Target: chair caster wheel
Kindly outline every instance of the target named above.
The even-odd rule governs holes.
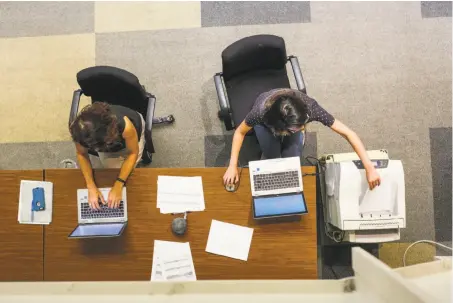
[[[157,117],[153,119],[153,124],[170,124],[174,123],[175,119],[173,115],[169,115],[167,116],[161,117]]]

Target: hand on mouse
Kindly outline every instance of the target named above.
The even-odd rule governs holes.
[[[236,166],[234,166],[230,165],[225,173],[223,177],[224,185],[231,184],[236,184],[239,180],[238,170]]]

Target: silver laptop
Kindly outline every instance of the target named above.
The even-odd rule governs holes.
[[[299,215],[308,213],[303,192],[303,186],[300,159],[299,156],[298,157],[282,158],[249,162],[250,179],[253,202],[254,219],[256,219],[285,216]]]
[[[126,188],[123,188],[122,195],[122,200],[118,208],[110,208],[106,205],[100,204],[101,210],[95,210],[91,209],[88,200],[88,189],[78,189],[77,192],[78,216],[78,225],[71,233],[68,237],[71,238],[88,238],[111,237],[116,237],[122,234],[127,224],[127,205]],[[107,200],[110,188],[99,188],[105,200]]]

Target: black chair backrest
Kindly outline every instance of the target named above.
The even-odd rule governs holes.
[[[259,70],[274,69],[279,70],[285,67],[287,59],[286,49],[284,39],[278,36],[272,35],[255,35],[238,40],[229,46],[222,52],[223,76],[226,81],[238,75],[249,72]]]
[[[140,113],[145,117],[148,103],[147,100],[147,94],[145,90],[141,85],[137,77],[133,74],[125,70],[119,68],[108,66],[95,66],[84,69],[77,73],[77,81],[85,95],[91,97],[92,102],[101,101],[116,105],[121,105],[132,109]]]

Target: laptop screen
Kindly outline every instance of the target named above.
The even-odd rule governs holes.
[[[303,193],[299,194],[294,194],[273,196],[263,197],[258,197],[253,199],[254,207],[254,211],[255,217],[266,217],[286,215],[307,213],[307,209]]]
[[[78,225],[76,229],[68,237],[105,237],[118,236],[121,234],[122,230],[126,223],[108,223],[106,224],[94,224]]]

